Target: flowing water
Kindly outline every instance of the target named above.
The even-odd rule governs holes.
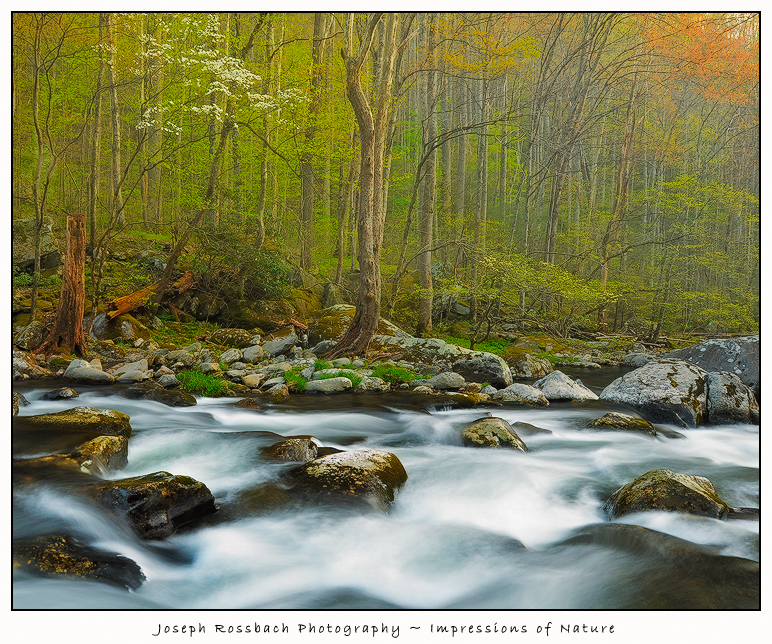
[[[163,470],[204,481],[222,509],[211,519],[160,542],[142,542],[126,525],[94,507],[64,483],[42,482],[14,490],[14,539],[44,534],[71,534],[96,547],[136,560],[147,579],[137,591],[125,591],[92,582],[39,578],[17,573],[13,579],[14,608],[305,609],[511,609],[664,608],[677,599],[685,574],[700,591],[714,583],[702,573],[700,559],[686,572],[650,544],[635,543],[623,535],[599,537],[588,527],[608,523],[601,506],[617,488],[651,469],[661,468],[708,477],[730,507],[759,507],[759,428],[747,425],[678,429],[684,438],[653,437],[631,432],[586,430],[582,425],[614,408],[601,403],[553,403],[548,408],[504,407],[489,410],[512,423],[522,420],[552,432],[522,436],[531,451],[476,449],[461,446],[459,427],[486,414],[487,409],[420,410],[409,395],[294,397],[296,404],[254,411],[233,407],[233,399],[200,399],[194,408],[178,408],[120,397],[113,388],[84,388],[75,400],[48,402],[40,396],[54,387],[49,382],[44,389],[20,389],[31,403],[19,415],[50,413],[80,405],[119,410],[132,416],[128,466],[111,477],[120,478]],[[410,477],[389,512],[354,512],[332,507],[294,507],[259,513],[243,502],[247,491],[277,478],[286,466],[262,459],[259,448],[278,439],[268,432],[284,436],[313,435],[325,445],[343,449],[374,448],[397,454]],[[759,560],[759,521],[750,520],[723,521],[674,513],[649,512],[623,517],[614,524],[635,524],[704,547],[706,568],[720,556]],[[584,383],[597,391],[618,374],[605,370]],[[670,593],[650,601],[653,583],[670,587]]]

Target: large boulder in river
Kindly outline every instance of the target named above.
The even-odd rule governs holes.
[[[707,478],[682,474],[663,469],[657,469],[646,473],[616,491],[608,500],[604,506],[604,510],[611,519],[631,513],[652,510],[674,511],[722,519],[726,519],[730,508],[718,495],[713,485]]]
[[[744,423],[759,424],[760,418],[759,404],[750,388],[736,374],[727,372],[707,373],[705,379],[707,394],[707,415],[709,424],[723,424]]]
[[[173,475],[162,471],[146,475],[117,480],[107,481],[94,486],[90,492],[100,504],[126,517],[139,536],[145,539],[162,539],[172,535],[181,527],[217,511],[213,495],[204,484],[188,476]]]
[[[565,400],[580,401],[593,400],[597,400],[598,396],[584,385],[578,380],[574,381],[562,372],[557,370],[550,373],[546,376],[533,383],[533,387],[540,390],[548,400],[552,401]]]
[[[58,453],[31,459],[21,459],[14,462],[15,474],[22,472],[35,480],[35,472],[45,471],[46,475],[50,474],[51,468],[59,468],[102,477],[126,466],[128,451],[128,438],[124,436],[99,436],[84,443],[71,452]]]
[[[463,426],[461,433],[463,445],[474,447],[505,447],[519,450],[524,452],[528,450],[526,445],[507,421],[496,417],[484,417]]]
[[[688,362],[682,360],[662,359],[629,372],[612,382],[601,392],[600,399],[605,401],[632,406],[654,422],[672,423],[682,427],[694,427],[707,421],[707,398],[705,382],[706,371]]]
[[[12,547],[13,570],[20,570],[29,574],[56,577],[81,579],[101,582],[127,589],[135,590],[140,587],[145,578],[139,566],[133,561],[123,556],[84,545],[75,539],[65,535],[38,536],[28,540],[14,541]]]
[[[554,368],[547,358],[541,358],[528,353],[517,356],[507,357],[507,363],[511,370],[513,379],[526,379],[541,378],[552,372]]]
[[[132,432],[129,415],[117,411],[80,406],[54,413],[17,418],[14,422],[23,424],[27,430],[50,430],[63,434],[68,433],[94,436],[103,435],[131,437]]]
[[[395,493],[407,480],[407,473],[397,456],[388,452],[370,449],[340,452],[317,458],[290,471],[288,475],[293,486],[293,491],[313,498],[331,501],[365,503],[379,510],[386,510],[394,500]]]
[[[740,377],[744,383],[748,385],[758,399],[760,395],[760,339],[757,335],[737,338],[711,339],[692,347],[676,350],[666,354],[666,357],[689,361],[708,372],[731,372]]]
[[[316,458],[318,453],[318,449],[321,445],[318,440],[310,436],[298,436],[284,439],[263,449],[265,455],[270,458],[283,461],[306,462],[310,461]]]

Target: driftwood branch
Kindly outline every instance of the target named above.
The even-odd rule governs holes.
[[[107,304],[107,310],[106,317],[109,321],[123,314],[128,313],[150,302],[160,283],[159,282],[139,290],[125,296],[114,299]],[[166,297],[177,295],[184,292],[190,288],[194,282],[194,277],[190,272],[186,272],[181,278],[177,280],[167,292]]]

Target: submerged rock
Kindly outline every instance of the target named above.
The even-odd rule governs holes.
[[[707,417],[705,378],[707,374],[704,370],[688,362],[680,360],[662,360],[645,365],[628,373],[612,382],[601,392],[600,399],[607,401],[631,406],[655,422],[673,423],[682,427],[694,427],[705,422]]]
[[[294,492],[320,499],[339,502],[354,501],[363,502],[379,510],[386,510],[394,500],[395,492],[404,485],[408,477],[402,464],[395,454],[379,450],[367,449],[332,454],[318,458],[290,471],[288,475],[293,487]]]
[[[486,417],[474,421],[463,427],[461,434],[463,445],[474,447],[506,447],[515,449],[525,452],[528,448],[512,427],[506,420],[495,417]]]
[[[549,401],[567,400],[582,401],[589,400],[597,400],[598,396],[588,388],[582,384],[580,380],[575,381],[564,374],[563,372],[557,370],[550,373],[533,384],[533,387],[540,390]]]
[[[650,510],[660,510],[682,512],[726,520],[729,507],[718,495],[713,485],[707,478],[676,473],[669,470],[657,469],[648,472],[626,485],[618,489],[608,500],[604,506],[604,510],[611,519],[632,513]]]
[[[126,517],[142,539],[163,539],[175,533],[179,528],[217,511],[213,495],[204,484],[188,476],[173,475],[167,472],[163,471],[125,479],[109,481],[94,486],[91,492],[100,504]]]
[[[132,560],[117,554],[83,545],[73,538],[63,535],[43,536],[27,540],[14,542],[12,548],[13,568],[32,574],[55,577],[67,577],[102,582],[127,589],[137,590],[146,579],[139,566]]]
[[[717,555],[708,548],[664,533],[633,525],[608,523],[588,526],[580,529],[558,547],[570,546],[579,558],[583,552],[574,550],[579,546],[617,552],[616,566],[618,570],[625,570],[622,576],[611,570],[604,589],[605,609],[692,610],[757,610],[761,607],[760,598],[761,575],[759,562],[739,557]],[[602,606],[594,605],[588,608],[598,609]],[[599,570],[597,574],[602,575],[607,571]]]
[[[615,412],[610,412],[602,416],[589,422],[587,426],[592,428],[601,429],[617,429],[630,430],[656,436],[657,433],[654,427],[649,421],[626,414]]]

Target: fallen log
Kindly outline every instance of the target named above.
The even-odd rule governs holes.
[[[116,298],[111,301],[107,304],[107,310],[106,317],[109,321],[123,314],[128,313],[148,303],[160,284],[159,282],[122,297]],[[182,277],[178,279],[166,293],[166,297],[176,296],[186,291],[192,286],[194,279],[192,273],[186,272]]]

